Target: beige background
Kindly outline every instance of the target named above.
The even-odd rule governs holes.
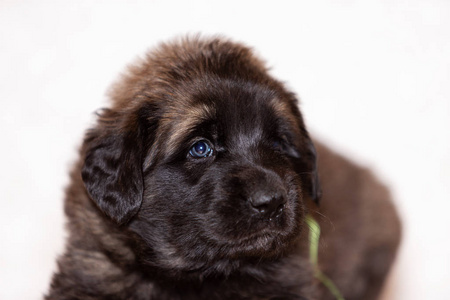
[[[312,132],[355,160],[374,169],[391,187],[404,221],[405,233],[402,249],[389,286],[390,299],[427,300],[450,300],[450,245],[450,137],[450,1],[443,1],[276,1],[72,1],[42,0],[36,1],[2,0],[0,6],[0,299],[39,299],[46,289],[58,254],[62,252],[64,235],[62,207],[63,189],[68,180],[67,173],[84,131],[93,120],[93,110],[106,105],[105,91],[125,65],[159,41],[188,32],[221,33],[254,46],[273,68],[273,74],[285,81],[302,99],[302,108]]]

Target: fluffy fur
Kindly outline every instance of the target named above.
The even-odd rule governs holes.
[[[387,191],[368,171],[356,166],[317,143],[313,143],[306,129],[294,95],[268,74],[265,65],[246,46],[219,38],[206,39],[192,38],[161,45],[129,69],[111,93],[111,107],[99,112],[97,126],[87,132],[80,154],[80,159],[72,171],[65,204],[69,234],[65,253],[61,256],[46,299],[332,299],[331,295],[315,280],[308,256],[308,232],[304,220],[307,213],[315,215],[323,230],[319,257],[321,269],[333,279],[347,299],[376,299],[395,254],[400,235],[399,222]],[[196,157],[192,151],[199,143],[212,149],[203,157]],[[324,194],[318,206],[321,190]]]

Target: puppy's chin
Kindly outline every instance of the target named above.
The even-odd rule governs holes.
[[[215,232],[213,238],[220,247],[227,250],[225,254],[232,257],[237,256],[252,256],[265,257],[276,256],[291,244],[299,234],[299,217],[302,212],[295,214],[292,208],[284,210],[279,216],[271,218],[261,218],[258,216],[249,217],[245,225],[238,227],[240,230],[227,230],[223,228]]]
[[[148,232],[154,232],[158,229],[148,223],[148,218],[135,221],[131,223],[131,227],[136,229],[136,233],[141,236],[142,240],[140,252],[140,261],[149,266],[160,268],[166,275],[178,277],[182,274],[188,274],[206,276],[228,275],[236,271],[241,272],[243,268],[259,265],[265,261],[271,261],[289,253],[293,249],[300,234],[303,213],[303,209],[297,207],[295,211],[289,209],[273,220],[260,220],[251,224],[257,228],[242,228],[239,235],[231,237],[220,234],[210,225],[201,226],[203,222],[193,221],[175,230],[178,236],[171,235],[167,231],[163,234],[149,235]],[[194,223],[200,226],[191,227]]]
[[[300,226],[293,227],[288,230],[281,230],[275,226],[269,225],[263,230],[257,233],[243,237],[239,239],[231,239],[221,244],[218,244],[216,249],[218,249],[216,255],[212,261],[207,261],[203,267],[199,269],[204,275],[218,275],[216,274],[228,275],[234,271],[243,272],[250,270],[255,266],[260,265],[266,261],[270,262],[291,252],[299,237],[300,230]]]
[[[268,259],[278,257],[284,253],[287,252],[294,243],[298,235],[293,232],[288,235],[284,232],[264,230],[263,232],[243,238],[239,240],[228,243],[227,247],[221,246],[227,251],[226,256],[232,259],[239,258],[249,258]],[[295,232],[299,231],[297,228]]]
[[[262,220],[257,224],[260,229],[250,234],[243,234],[237,238],[231,238],[219,244],[224,251],[226,256],[232,258],[244,257],[247,258],[270,259],[270,258],[279,257],[289,250],[299,236],[300,231],[299,220],[289,219],[285,216],[281,216],[272,220]]]

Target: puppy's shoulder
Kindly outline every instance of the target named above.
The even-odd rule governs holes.
[[[369,169],[358,165],[342,155],[335,152],[319,142],[315,142],[318,153],[319,174],[322,185],[322,199],[316,215],[321,226],[322,232],[319,257],[322,268],[335,282],[345,295],[351,295],[358,299],[376,299],[378,293],[385,277],[391,265],[400,242],[401,232],[400,220],[389,190]]]

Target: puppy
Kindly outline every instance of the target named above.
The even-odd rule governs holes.
[[[129,69],[111,93],[111,107],[99,113],[97,125],[87,133],[80,152],[80,159],[73,169],[65,203],[69,234],[65,253],[61,256],[46,299],[334,299],[333,295],[317,278],[315,269],[309,258],[309,229],[305,222],[306,215],[314,216],[322,228],[318,257],[320,270],[332,280],[345,299],[375,299],[381,290],[384,279],[394,258],[400,235],[400,223],[387,191],[368,171],[356,166],[319,143],[314,144],[306,129],[294,95],[268,73],[264,63],[245,46],[220,38],[190,38],[162,45]]]

